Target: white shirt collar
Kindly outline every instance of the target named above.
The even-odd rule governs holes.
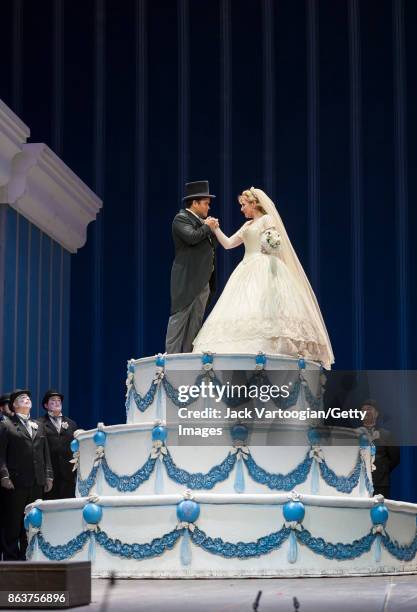
[[[185,209],[192,214],[199,220],[201,221],[199,222],[203,222],[203,220],[193,211],[189,208]]]

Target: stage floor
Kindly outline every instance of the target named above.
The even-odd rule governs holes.
[[[417,612],[417,575],[405,576],[356,577],[348,578],[331,578],[214,580],[118,580],[108,594],[108,610],[124,611],[129,610],[152,612],[201,612],[238,612],[251,611],[258,591],[262,591],[258,611],[262,612],[271,611],[294,612],[293,597],[298,598],[300,612]],[[90,606],[78,608],[80,610],[99,611],[109,581],[94,579],[92,593],[93,601]]]

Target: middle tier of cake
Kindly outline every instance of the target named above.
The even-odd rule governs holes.
[[[124,495],[182,493],[185,488],[197,491],[214,491],[218,493],[257,493],[290,491],[296,488],[301,493],[320,495],[349,495],[357,497],[369,497],[373,495],[372,478],[372,448],[364,435],[354,430],[339,428],[326,428],[325,444],[321,445],[320,430],[304,429],[304,445],[288,446],[284,441],[290,439],[295,426],[299,439],[303,429],[290,424],[276,432],[271,427],[262,432],[258,429],[251,433],[245,425],[239,424],[232,427],[230,446],[183,446],[170,444],[171,435],[175,440],[175,431],[161,423],[141,423],[106,426],[99,424],[98,428],[87,431],[77,430],[72,446],[77,474],[77,496],[84,497],[93,494],[111,496]],[[331,445],[332,434],[337,445]],[[342,438],[347,444],[340,445]]]

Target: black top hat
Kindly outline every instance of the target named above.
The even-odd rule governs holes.
[[[185,184],[185,195],[183,201],[190,199],[203,198],[215,198],[216,196],[209,193],[209,181],[198,181],[196,182],[190,182]]]
[[[13,405],[15,401],[19,396],[23,395],[27,395],[31,398],[31,391],[26,389],[15,389],[10,395],[10,402],[9,406],[12,411],[13,409]]]
[[[10,404],[10,393],[7,393],[0,396],[0,406],[3,406],[7,404]]]
[[[42,405],[45,409],[45,404],[48,402],[51,397],[56,397],[54,396],[60,397],[62,403],[64,399],[64,395],[58,391],[53,389],[49,389],[44,395],[43,399],[42,400]]]

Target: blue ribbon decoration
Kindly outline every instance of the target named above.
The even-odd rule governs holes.
[[[102,459],[102,468],[105,479],[109,486],[116,489],[121,492],[131,492],[135,490],[144,482],[148,480],[154,470],[156,458],[149,457],[143,466],[130,476],[121,476],[115,473],[109,466],[105,456]]]
[[[289,546],[288,550],[287,559],[289,563],[294,564],[297,560],[298,553],[297,548],[297,539],[295,534],[294,529],[291,529],[291,532],[289,536]]]
[[[155,382],[152,382],[150,387],[143,397],[139,394],[134,386],[134,384],[129,388],[125,404],[126,410],[126,414],[129,414],[130,401],[133,400],[138,410],[145,412],[149,406],[153,403],[158,386]]]
[[[158,457],[155,464],[156,468],[154,488],[156,494],[162,494],[164,489],[164,483],[163,476],[162,463],[160,458]]]
[[[207,536],[205,532],[195,526],[194,532],[189,533],[191,541],[196,545],[210,553],[228,558],[236,558],[245,559],[265,555],[278,548],[294,533],[298,542],[306,546],[314,553],[333,560],[351,560],[369,552],[378,534],[369,533],[351,543],[336,543],[326,542],[322,537],[316,538],[303,526],[299,532],[284,526],[278,531],[262,537],[253,542],[242,542],[232,543],[225,541],[221,538],[214,538]],[[172,549],[180,537],[184,535],[184,529],[174,529],[161,537],[153,539],[150,543],[140,544],[126,544],[117,539],[113,539],[101,530],[93,533],[96,542],[110,553],[123,558],[146,559],[161,555],[167,550]],[[27,551],[28,559],[32,556],[36,537],[40,548],[44,556],[50,560],[61,561],[72,557],[84,548],[90,537],[90,532],[85,530],[65,544],[53,546],[44,539],[41,532],[34,535],[29,544]],[[417,530],[412,541],[409,545],[400,545],[387,534],[380,536],[380,540],[387,551],[394,557],[401,561],[410,561],[415,558],[417,551]]]
[[[91,529],[89,538],[88,559],[89,561],[94,562],[96,557],[95,554],[95,537],[94,530],[93,532]]]
[[[311,493],[315,495],[319,493],[319,469],[317,460],[313,459],[311,470],[312,470],[311,479]]]
[[[314,487],[314,470],[318,468],[324,481],[330,486],[343,493],[351,493],[358,483],[363,461],[360,455],[354,468],[349,476],[339,476],[328,466],[325,460],[315,466],[316,461],[307,453],[302,462],[287,474],[271,473],[257,464],[251,454],[247,455],[245,460],[238,460],[238,453],[229,453],[221,463],[212,467],[207,473],[197,472],[193,473],[177,466],[168,450],[167,454],[162,456],[168,477],[177,483],[194,490],[211,490],[220,482],[227,480],[236,465],[235,491],[243,492],[245,487],[244,480],[244,464],[251,478],[257,483],[265,485],[272,490],[290,491],[300,484],[306,481],[309,474],[312,469],[312,487]],[[87,497],[94,485],[100,466],[107,484],[121,492],[131,492],[137,489],[150,478],[155,468],[155,462],[158,461],[156,477],[161,485],[162,472],[159,459],[149,456],[145,463],[137,471],[130,475],[120,475],[113,471],[108,464],[105,455],[101,460],[101,464],[93,467],[88,477],[83,480],[78,476],[78,491],[82,497]],[[364,481],[368,491],[372,496],[373,486],[364,468]]]
[[[192,555],[191,551],[190,538],[190,533],[188,528],[183,528],[183,535],[181,543],[180,558],[182,566],[187,566],[191,564]]]
[[[265,470],[257,464],[251,455],[248,456],[245,462],[246,466],[251,477],[254,481],[267,486],[272,490],[281,490],[288,491],[292,490],[298,485],[306,481],[310,470],[313,459],[307,453],[304,459],[299,465],[286,475],[277,473],[271,473]]]
[[[192,473],[176,466],[169,451],[163,460],[168,476],[173,480],[179,484],[185,485],[187,488],[195,490],[202,489],[212,489],[217,483],[222,482],[228,478],[234,467],[236,462],[236,454],[229,453],[223,461],[219,464],[210,469],[207,473]]]
[[[234,488],[234,489],[236,493],[243,493],[245,489],[245,482],[243,468],[243,461],[244,461],[241,455],[237,458],[236,466]]]
[[[89,495],[90,490],[91,490],[95,483],[98,470],[100,466],[97,463],[91,470],[87,478],[81,480],[79,468],[78,471],[78,490],[81,497],[85,497]]]
[[[380,534],[376,534],[375,542],[374,547],[374,558],[375,562],[380,562],[381,560],[381,536]]]
[[[353,489],[357,486],[362,470],[363,461],[359,451],[356,464],[349,476],[338,476],[327,464],[325,460],[319,464],[322,478],[328,485],[343,493],[351,493]],[[367,472],[364,465],[364,475],[363,473],[365,487],[371,496],[373,492],[373,486],[367,474]]]
[[[163,387],[167,395],[173,404],[178,407],[187,407],[197,401],[198,397],[194,398],[190,397],[184,402],[179,400],[178,396],[179,394],[178,390],[173,386],[165,375],[159,383],[153,381],[144,396],[138,393],[133,383],[130,387],[127,394],[125,406],[127,415],[129,414],[130,402],[132,400],[140,412],[145,412],[153,402],[157,393],[161,393]],[[307,382],[301,376],[292,386],[291,392],[287,398],[271,398],[271,401],[278,407],[284,409],[288,409],[294,406],[297,402],[301,389],[303,389],[303,394],[302,399],[306,401],[310,408],[315,410],[319,410],[322,402],[322,393],[320,390],[316,396],[311,391]],[[255,370],[247,385],[258,384],[271,384],[264,370]],[[213,383],[219,385],[222,383],[213,372],[215,371],[211,370],[199,374],[196,378],[194,384],[199,386],[202,380],[208,376]],[[236,397],[232,398],[223,398],[224,403],[231,407],[236,407],[246,402],[248,398],[242,397]]]
[[[200,529],[196,526],[191,535],[192,542],[201,548],[210,553],[228,558],[236,558],[245,559],[253,557],[258,557],[269,553],[274,550],[279,548],[282,544],[289,536],[291,529],[284,527],[276,532],[260,538],[253,542],[248,543],[244,542],[232,543],[223,541],[221,538],[212,538],[208,536]]]

